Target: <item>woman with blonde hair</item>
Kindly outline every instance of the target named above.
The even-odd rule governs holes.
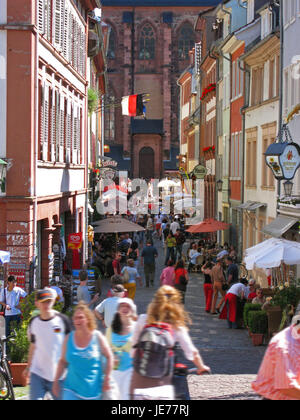
[[[170,336],[172,337],[171,349],[175,348],[175,343],[178,343],[182,349],[186,358],[194,363],[197,368],[197,373],[200,375],[211,370],[204,364],[199,352],[193,344],[188,331],[188,326],[191,321],[181,302],[181,295],[176,289],[170,286],[163,286],[158,290],[148,308],[147,314],[144,314],[139,317],[133,334],[132,340],[133,356],[136,360],[137,356],[135,352],[139,345],[139,341],[143,334],[145,329],[157,326],[158,329],[162,327],[168,326],[171,332]],[[132,399],[153,399],[172,400],[175,398],[172,383],[173,369],[165,376],[155,378],[143,375],[137,370],[135,365],[131,383],[131,395]]]
[[[106,339],[97,329],[96,320],[93,313],[84,302],[80,302],[75,309],[73,317],[73,322],[75,330],[68,335],[64,341],[62,355],[57,368],[53,389],[53,394],[58,395],[60,390],[58,380],[63,374],[66,368],[67,372],[63,392],[63,400],[100,400],[103,391],[108,391],[113,365],[113,355]],[[102,356],[106,357],[106,366],[104,372],[102,366]]]

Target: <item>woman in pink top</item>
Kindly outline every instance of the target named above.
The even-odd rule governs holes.
[[[252,384],[252,389],[265,399],[272,400],[300,400],[300,316],[295,316],[292,322],[292,325],[276,335],[270,342],[256,379]]]
[[[174,287],[175,283],[175,269],[173,260],[169,260],[167,266],[162,272],[162,273],[160,278],[161,286],[167,285],[165,286],[170,286]]]

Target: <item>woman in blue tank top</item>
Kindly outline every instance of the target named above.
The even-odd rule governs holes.
[[[113,365],[113,356],[106,339],[100,332],[96,330],[96,322],[93,314],[84,303],[79,303],[74,313],[73,320],[75,331],[70,334],[65,340],[61,359],[57,369],[53,390],[54,394],[58,393],[59,387],[57,378],[61,377],[65,369],[67,369],[66,378],[64,382],[63,396],[63,400],[101,400],[102,392],[109,389],[109,383]],[[103,372],[101,360],[103,355],[107,360],[105,367],[105,372]]]

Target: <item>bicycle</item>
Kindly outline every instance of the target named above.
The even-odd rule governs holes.
[[[12,380],[11,372],[8,361],[7,356],[6,348],[7,342],[12,342],[15,336],[14,332],[11,336],[7,337],[2,337],[0,340],[0,353],[1,351],[0,360],[0,400],[15,400],[15,395]]]

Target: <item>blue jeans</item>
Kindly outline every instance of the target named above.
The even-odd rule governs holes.
[[[11,333],[11,323],[15,322],[17,325],[18,327],[21,322],[21,315],[8,315],[10,316],[5,316],[5,331],[6,337],[9,337]]]
[[[30,382],[30,401],[35,400],[33,401],[39,400],[43,400],[46,394],[46,393],[50,393],[54,400],[61,400],[62,398],[63,385],[63,381],[59,381],[60,387],[60,395],[58,398],[53,396],[52,392],[53,382],[51,382],[33,373],[31,373]]]

